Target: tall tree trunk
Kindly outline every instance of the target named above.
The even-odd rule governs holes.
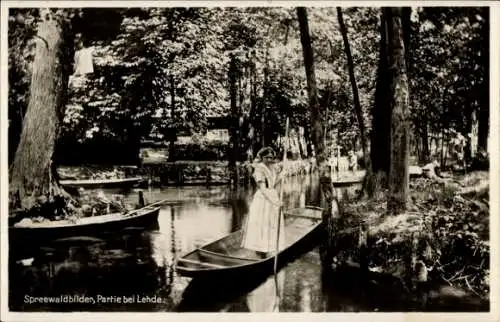
[[[403,7],[401,10],[402,18],[403,40],[404,45],[406,50],[405,51],[405,61],[407,70],[407,74],[410,75],[414,64],[411,64],[411,58],[410,51],[411,41],[410,43],[412,20],[411,21],[412,7]]]
[[[254,124],[254,120],[253,116],[257,110],[257,88],[256,63],[255,65],[256,57],[256,52],[252,51],[250,59],[250,76],[249,74],[250,80],[250,102],[249,125],[249,130],[250,138],[249,147],[251,154],[252,161],[255,155],[257,147],[257,133]]]
[[[28,108],[25,116],[19,144],[11,167],[10,190],[19,196],[21,208],[30,208],[33,204],[33,197],[45,196],[52,197],[65,194],[64,190],[58,185],[56,167],[52,162],[61,121],[67,96],[67,87],[72,64],[71,65],[73,43],[69,22],[61,15],[57,18],[55,13],[48,9],[40,11],[41,20],[38,26],[37,39],[32,75]]]
[[[375,95],[375,101],[372,110],[371,150],[370,151],[372,171],[367,173],[363,187],[363,191],[371,198],[375,193],[385,187],[389,171],[390,141],[391,104],[389,99],[391,84],[391,79],[388,68],[388,29],[386,13],[383,8],[381,15],[381,22],[380,31],[381,37],[379,49],[379,57]]]
[[[484,151],[488,151],[488,147],[489,125],[489,94],[487,89],[484,89],[484,95],[482,95],[481,105],[479,109],[478,128],[478,149]],[[489,86],[485,84],[484,87]],[[490,76],[484,76],[487,78]]]
[[[251,132],[253,132],[251,123],[252,107],[252,77],[251,72],[252,66],[252,58],[251,53],[248,57],[247,65],[245,65],[243,77],[243,100],[241,109],[242,115],[242,121],[239,127],[245,125],[246,134],[241,133],[242,146],[247,156],[248,157],[252,157],[253,153],[251,149],[253,140],[250,136]],[[248,155],[251,153],[252,156]]]
[[[389,35],[389,67],[393,76],[391,92],[393,93],[392,100],[391,127],[391,152],[389,178],[389,182],[388,209],[390,213],[396,214],[406,210],[407,200],[409,189],[409,160],[408,156],[409,152],[409,113],[408,104],[409,100],[408,81],[406,71],[405,52],[404,37],[401,8],[387,8],[388,17]]]
[[[237,109],[238,113],[237,118],[237,127],[238,143],[236,151],[237,158],[235,159],[240,160],[241,152],[241,146],[244,146],[246,135],[243,137],[242,129],[244,124],[244,116],[243,112],[245,108],[245,89],[244,78],[246,73],[246,68],[243,68],[243,70],[239,71],[237,75],[237,82],[238,86],[237,93],[238,91]]]
[[[383,8],[381,14],[381,22],[380,29],[381,37],[379,51],[379,59],[377,75],[377,82],[375,96],[375,102],[372,111],[372,128],[370,137],[371,141],[370,157],[372,172],[368,171],[363,186],[363,193],[365,193],[370,197],[374,196],[376,192],[380,192],[382,188],[387,187],[390,166],[391,144],[391,123],[392,105],[391,98],[394,78],[392,72],[389,68],[389,57],[388,52],[390,45],[390,33],[387,14],[389,9]],[[411,8],[406,7],[401,9],[402,15],[403,42],[407,48],[410,43],[410,37],[411,23],[410,19],[411,13]],[[410,65],[410,56],[405,50],[405,55],[404,59],[407,69]]]
[[[323,136],[323,125],[321,121],[321,114],[319,108],[317,89],[314,66],[313,53],[309,31],[308,21],[306,8],[300,7],[297,9],[297,13],[300,27],[301,45],[302,43],[304,62],[307,81],[307,87],[309,98],[310,116],[312,127],[312,140],[315,147],[316,156],[319,163],[325,160]]]
[[[127,163],[129,162],[139,166],[139,157],[140,143],[141,139],[133,120],[131,119],[124,123],[123,124],[123,128],[125,129],[124,142],[121,142],[122,149],[121,150],[120,156],[122,160]],[[116,162],[116,158],[112,157],[112,163]]]
[[[445,134],[444,132],[445,128],[444,121],[443,120],[441,122],[442,126],[441,124],[440,143],[441,147],[440,152],[440,164],[442,169],[444,168],[445,164]],[[444,119],[444,115],[443,113],[442,119],[443,119]]]
[[[321,121],[319,108],[314,66],[313,52],[310,38],[307,13],[306,8],[302,7],[296,8],[300,31],[300,35],[303,53],[309,100],[310,116],[312,128],[312,141],[315,148],[315,152],[319,170],[321,203],[323,207],[322,219],[325,228],[323,238],[321,249],[321,258],[323,265],[329,266],[333,258],[334,244],[334,220],[333,215],[338,213],[339,205],[336,199],[335,191],[333,187],[327,162],[327,158],[323,138],[323,125]]]
[[[175,94],[175,80],[173,75],[170,75],[170,81],[171,111],[171,123],[169,142],[169,148],[168,161],[173,163],[176,159],[175,143],[177,139],[176,118]]]
[[[269,98],[269,48],[267,48],[265,58],[265,66],[263,71],[264,75],[264,81],[263,98],[261,108],[261,135],[260,146],[261,148],[265,147],[266,141],[266,111]]]
[[[286,62],[285,58],[284,60],[283,58],[280,63],[280,79],[279,83],[280,87],[282,87],[284,82],[284,69]],[[288,43],[288,39],[289,31],[290,28],[289,21],[286,21],[285,24],[285,34],[283,42],[283,46],[286,47]]]
[[[481,99],[479,108],[478,127],[478,150],[488,151],[488,140],[490,124],[489,118],[490,108],[489,109],[490,104],[489,91],[487,87],[488,82],[485,82],[483,91],[484,95],[481,95]],[[487,80],[490,75],[484,75]],[[486,72],[489,74],[489,66]]]
[[[347,30],[344,22],[341,8],[337,6],[337,15],[340,28],[344,44],[345,53],[347,57],[348,68],[349,72],[349,77],[352,88],[355,111],[359,125],[362,148],[365,168],[369,170],[371,169],[371,165],[370,156],[368,152],[368,143],[363,116],[362,108],[360,103],[358,89],[355,77],[354,69],[354,65],[347,34]]]
[[[428,128],[428,121],[426,116],[424,116],[422,120],[421,129],[422,149],[421,161],[426,163],[430,161],[429,139]]]
[[[8,128],[8,144],[9,148],[8,159],[8,164],[11,165],[14,160],[16,149],[19,143],[20,137],[21,131],[22,133],[23,119],[24,115],[23,114],[22,108],[18,108],[18,115],[13,116],[9,121]]]
[[[231,119],[229,127],[230,141],[230,147],[228,152],[229,160],[229,165],[228,163],[230,174],[231,186],[234,190],[238,185],[238,174],[236,161],[237,161],[239,141],[238,139],[239,133],[238,129],[239,119],[239,114],[237,100],[238,89],[238,85],[237,81],[238,73],[236,61],[235,56],[231,57],[229,72],[231,115]]]
[[[243,69],[243,73],[238,73],[237,80],[237,99],[238,109],[241,111],[243,111],[244,105],[244,100],[245,96],[244,91],[244,82],[243,78],[245,74],[245,72]]]
[[[256,59],[256,54],[254,50],[250,54],[248,69],[248,76],[249,80],[248,85],[249,104],[248,123],[248,139],[247,154],[253,161],[253,159],[258,148],[258,140],[255,116],[257,112],[257,86],[256,67],[255,63]]]
[[[468,158],[474,158],[477,152],[478,148],[478,125],[477,114],[476,110],[471,111],[470,122],[470,134],[469,149],[469,153]]]

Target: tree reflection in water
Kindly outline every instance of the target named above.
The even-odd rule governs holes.
[[[222,237],[244,226],[252,193],[244,190],[235,195],[221,188],[191,187],[183,188],[153,189],[151,193],[154,200],[182,198],[189,200],[174,206],[162,205],[158,219],[158,226],[148,230],[132,228],[103,234],[99,233],[99,237],[79,236],[43,245],[34,244],[19,246],[26,264],[17,262],[18,258],[9,252],[9,308],[14,311],[39,311],[43,310],[62,311],[82,310],[87,311],[187,311],[210,312],[224,311],[251,312],[271,312],[276,298],[273,276],[257,278],[253,276],[241,276],[235,281],[219,281],[209,287],[175,274],[175,260],[180,254],[184,254],[206,243]],[[359,283],[359,272],[351,268],[338,273],[329,269],[322,271],[318,250],[314,249],[286,265],[279,273],[280,312],[308,312],[371,311],[375,309],[382,311],[410,310],[417,305],[404,298],[398,285],[379,276],[376,283],[361,287]],[[86,295],[122,296],[133,295],[160,296],[168,301],[162,303],[137,304],[69,305],[25,304],[23,300],[26,293],[33,296]],[[308,176],[289,178],[284,187],[285,209],[307,205],[319,205],[319,193],[317,177]],[[138,193],[134,192],[127,197],[136,200]],[[464,309],[461,304],[453,306],[453,310]],[[200,196],[197,204],[193,198],[194,194]],[[354,193],[355,187],[344,189]]]
[[[311,290],[309,286],[309,282],[305,279],[301,279],[299,282],[301,285],[299,293],[300,295],[300,303],[299,301],[300,312],[311,312]]]
[[[249,210],[249,206],[252,200],[253,196],[253,191],[239,189],[238,191],[233,191],[230,200],[232,211],[232,220],[231,231],[233,232],[241,229],[245,226],[246,222],[247,215]]]
[[[223,281],[210,288],[198,287],[189,279],[175,275],[175,258],[204,244],[224,236],[233,231],[244,227],[249,205],[253,195],[251,191],[241,189],[236,195],[219,188],[191,187],[187,188],[152,189],[151,194],[152,201],[178,197],[190,200],[174,205],[162,205],[158,219],[158,226],[150,230],[132,228],[107,234],[98,238],[82,237],[51,245],[37,245],[32,266],[22,268],[14,262],[10,263],[9,273],[10,283],[10,307],[14,310],[71,310],[75,309],[109,311],[162,311],[166,310],[191,311],[233,311],[268,312],[273,310],[276,293],[273,275],[258,279],[246,275],[235,282]],[[280,311],[321,311],[320,302],[323,295],[319,289],[321,284],[318,251],[312,251],[279,271]],[[158,295],[169,301],[161,304],[81,306],[71,305],[58,306],[23,306],[22,297],[26,294],[44,296],[59,295],[65,292],[72,294],[128,296],[126,295]],[[284,184],[285,209],[317,204],[319,196],[317,180],[310,176],[288,178]],[[126,197],[136,200],[136,191]],[[236,290],[227,290],[228,286],[236,287]],[[195,202],[194,194],[199,197]]]

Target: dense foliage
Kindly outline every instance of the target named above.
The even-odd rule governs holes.
[[[229,111],[229,90],[228,79],[229,57],[234,54],[238,62],[238,96],[243,142],[242,153],[263,136],[273,141],[284,131],[284,116],[290,116],[292,127],[304,126],[307,132],[309,119],[298,23],[292,8],[175,8],[83,9],[78,22],[85,47],[92,47],[94,54],[94,73],[72,79],[61,140],[66,146],[112,142],[136,149],[142,139],[170,140],[179,134],[205,133],[209,116],[227,116]],[[480,122],[487,124],[487,109],[488,11],[480,8],[412,8],[409,66],[411,107],[414,129],[414,152],[425,153],[423,145],[432,146],[431,137],[443,130],[453,130],[466,136],[471,130],[471,112],[477,110]],[[345,149],[359,148],[359,132],[353,106],[342,40],[333,8],[309,8],[309,12],[320,103],[329,134],[325,137]],[[15,147],[29,88],[36,10],[11,9],[9,15],[9,110],[11,145]],[[344,14],[365,121],[370,130],[370,112],[373,104],[378,53],[380,15],[378,8],[345,8]]]
[[[488,129],[488,119],[486,115],[488,110],[488,80],[489,40],[488,11],[484,8],[424,8],[415,13],[418,17],[413,25],[410,46],[411,55],[409,56],[410,68],[411,105],[413,113],[414,134],[417,140],[421,137],[421,144],[440,134],[445,136],[446,140],[456,139],[456,133],[460,133],[467,137],[473,125],[472,114],[482,115],[479,119],[480,132]],[[486,149],[486,137],[480,133],[479,143],[482,149]]]
[[[385,203],[377,199],[368,200],[361,202],[353,202],[348,197],[344,201],[344,215],[338,220],[339,229],[337,245],[341,251],[337,256],[338,260],[351,256],[353,260],[359,261],[358,242],[358,226],[363,222],[368,224],[368,263],[371,271],[389,273],[400,278],[404,283],[408,283],[405,275],[408,271],[409,256],[412,252],[412,240],[415,236],[418,242],[415,251],[417,261],[421,261],[425,266],[425,271],[428,275],[427,282],[431,287],[443,284],[461,288],[472,294],[487,298],[490,292],[489,276],[490,270],[488,263],[490,254],[489,217],[489,189],[487,184],[488,172],[476,172],[440,182],[424,178],[411,181],[410,203],[408,211],[397,216],[385,216],[387,209]],[[480,185],[482,189],[474,189]]]

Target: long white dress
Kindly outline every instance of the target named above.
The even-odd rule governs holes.
[[[256,192],[250,205],[248,218],[243,237],[242,246],[244,248],[267,253],[276,252],[276,246],[278,230],[278,223],[280,199],[278,194],[274,187],[276,180],[276,174],[262,163],[256,164],[253,176],[256,182],[265,181],[268,188],[259,188]],[[279,250],[283,249],[285,241],[284,234],[284,219],[282,215],[280,222],[279,243]]]

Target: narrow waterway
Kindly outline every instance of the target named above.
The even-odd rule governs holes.
[[[368,300],[345,276],[340,281],[322,272],[317,248],[312,249],[284,267],[278,274],[279,297],[276,296],[275,280],[272,276],[245,288],[224,285],[223,281],[216,288],[208,289],[196,285],[196,281],[176,275],[174,267],[175,259],[201,245],[221,237],[241,228],[245,222],[252,193],[248,191],[232,195],[226,187],[186,187],[179,188],[153,189],[145,192],[145,197],[151,201],[168,199],[179,204],[162,206],[158,219],[158,227],[145,231],[141,229],[127,229],[118,233],[112,233],[99,238],[82,236],[61,242],[54,242],[47,245],[32,245],[32,261],[25,261],[24,265],[18,262],[11,261],[9,269],[9,307],[16,311],[70,311],[74,310],[93,311],[193,311],[266,312],[272,310],[276,299],[279,299],[279,311],[284,312],[361,311],[373,311],[383,307],[398,310],[397,301],[372,296]],[[284,203],[287,208],[318,204],[318,183],[316,178],[307,176],[288,179],[284,187]],[[60,298],[60,303],[38,303],[41,296],[51,299]],[[137,201],[137,191],[131,191],[126,196],[129,201]],[[344,188],[341,194],[353,192],[359,187]],[[237,283],[245,284],[246,277]]]

